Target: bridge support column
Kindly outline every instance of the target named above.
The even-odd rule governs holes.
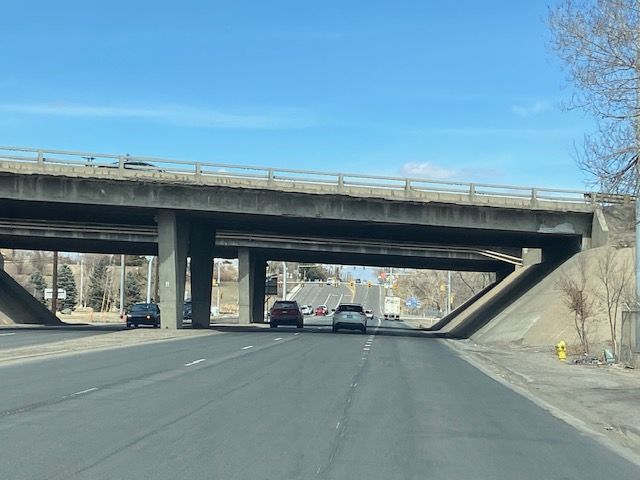
[[[249,248],[238,248],[238,288],[239,310],[239,324],[246,324],[251,323],[253,314],[252,304],[254,303],[253,289],[255,273],[255,257]]]
[[[189,224],[178,217],[174,211],[159,211],[157,215],[158,231],[158,256],[159,290],[162,328],[173,329],[182,328],[184,295],[189,234]]]
[[[266,263],[264,257],[253,250],[248,248],[238,248],[239,270],[239,323],[245,324],[252,323],[264,323],[264,305],[266,273]]]
[[[194,225],[191,229],[190,241],[189,245],[190,249],[190,257],[192,316],[192,328],[208,328],[210,324],[211,301],[212,295],[213,265],[213,251],[215,243],[215,228],[205,225]]]
[[[266,262],[263,257],[255,258],[255,269],[253,278],[252,295],[253,304],[252,305],[252,315],[251,322],[256,323],[264,323],[264,307],[265,293],[266,271]]]

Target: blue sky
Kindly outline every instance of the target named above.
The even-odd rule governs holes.
[[[557,60],[546,46],[548,35],[544,21],[549,1],[506,1],[343,1],[258,0],[157,2],[133,1],[34,1],[3,0],[0,10],[4,22],[0,34],[0,144],[119,153],[253,165],[571,188],[582,188],[585,181],[573,158],[574,144],[593,128],[593,122],[578,112],[563,112],[559,105],[571,95]]]

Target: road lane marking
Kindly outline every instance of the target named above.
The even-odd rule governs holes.
[[[336,429],[338,429],[340,425],[340,421],[338,421],[336,425]]]
[[[93,387],[88,389],[73,393],[72,395],[75,396],[81,395],[83,394],[92,392],[98,390],[98,388],[97,387]]]
[[[277,337],[279,338],[275,338],[274,341],[282,340],[282,337]]]
[[[198,364],[199,363],[203,362],[207,359],[201,358],[203,359],[199,359],[186,364],[183,366],[187,367]]]
[[[368,351],[371,349],[369,348],[363,348],[364,351]]]
[[[254,347],[252,346],[254,345],[250,345],[248,346],[242,347],[242,350],[246,350]]]
[[[299,335],[299,331],[298,333],[294,333],[294,336]]]
[[[0,336],[7,336],[14,335],[17,333],[13,332],[11,333],[4,333],[0,334]]]

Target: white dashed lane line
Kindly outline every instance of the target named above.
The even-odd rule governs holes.
[[[0,333],[0,336],[6,336],[15,335],[15,332],[10,332],[12,333]]]
[[[253,348],[253,345],[249,345],[249,346],[242,347],[242,350],[245,350]]]
[[[282,337],[277,337],[279,338],[275,338],[274,341],[282,340]]]
[[[93,387],[88,389],[73,393],[72,396],[76,396],[92,392],[98,390],[98,388],[97,387]]]
[[[198,364],[199,363],[203,362],[207,359],[201,358],[203,359],[199,359],[186,364],[183,366],[187,367]]]

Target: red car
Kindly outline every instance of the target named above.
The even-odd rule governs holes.
[[[281,325],[290,325],[295,326],[300,329],[303,328],[303,315],[297,302],[295,301],[276,301],[270,311],[270,328],[275,328]]]
[[[318,316],[326,316],[328,312],[328,309],[326,305],[321,305],[315,308],[315,315]]]

